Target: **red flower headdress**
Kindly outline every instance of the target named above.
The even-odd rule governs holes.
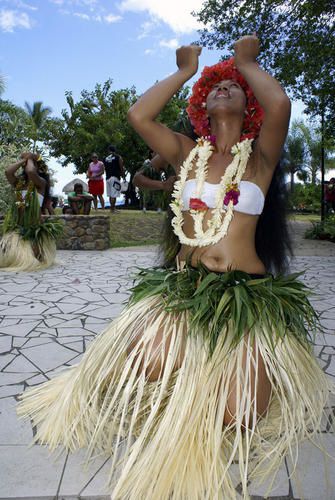
[[[209,121],[207,115],[205,105],[207,97],[213,86],[223,80],[234,80],[239,84],[245,93],[247,100],[247,104],[242,128],[241,141],[248,138],[255,138],[258,136],[262,122],[264,113],[262,108],[256,99],[251,88],[234,64],[234,58],[229,59],[218,63],[212,66],[204,68],[200,77],[193,87],[187,110],[190,120],[197,134],[205,137],[210,135]]]

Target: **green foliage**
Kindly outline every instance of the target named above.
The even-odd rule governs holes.
[[[290,193],[289,200],[289,206],[292,210],[304,212],[317,213],[320,211],[321,199],[321,185],[319,184],[304,183],[304,184],[297,183],[295,186],[294,191]]]
[[[148,147],[128,123],[127,118],[128,109],[138,98],[135,87],[117,90],[113,90],[111,78],[102,85],[97,84],[93,91],[82,90],[79,101],[75,103],[72,92],[66,92],[66,99],[69,109],[62,112],[63,120],[52,121],[49,128],[47,142],[54,156],[61,159],[61,163],[65,166],[72,162],[75,166],[77,173],[86,173],[92,152],[96,152],[101,159],[107,155],[109,144],[115,145],[119,154],[123,157],[126,169],[132,176],[142,165],[143,161],[148,155]],[[186,105],[185,96],[189,90],[183,89],[172,98],[159,117],[167,126],[172,126]]]
[[[139,276],[139,281],[133,289],[131,301],[136,302],[151,296],[161,296],[163,305],[167,311],[177,312],[188,311],[190,315],[190,335],[202,334],[212,356],[217,345],[223,342],[229,342],[232,348],[244,338],[246,333],[258,328],[263,331],[269,346],[274,349],[276,342],[287,335],[292,335],[305,346],[311,332],[315,331],[319,325],[317,316],[308,299],[311,291],[297,278],[298,274],[276,277],[268,276],[258,279],[252,279],[248,274],[241,271],[234,271],[223,273],[210,272],[203,264],[195,268],[188,265],[180,273],[173,270],[151,269],[142,271]],[[228,339],[227,328],[235,333]]]
[[[0,214],[3,215],[6,213],[11,204],[13,200],[13,190],[10,184],[9,184],[5,175],[5,169],[11,164],[17,161],[22,150],[17,145],[13,144],[6,144],[2,143],[0,146]]]
[[[335,101],[334,97],[335,75],[333,64],[335,57],[334,35],[335,35],[333,2],[329,0],[294,0],[290,2],[286,0],[206,0],[196,17],[206,26],[201,32],[201,43],[209,47],[224,49],[231,47],[236,40],[247,33],[257,32],[261,42],[261,64],[270,71],[286,86],[290,89],[294,97],[302,100],[307,107],[308,114],[321,116],[324,111],[327,137],[331,137],[335,129]]]
[[[328,217],[324,221],[317,223],[313,223],[313,227],[305,232],[305,237],[309,239],[316,239],[327,240],[331,241],[335,243],[335,216],[333,215]]]
[[[27,102],[25,102],[26,111],[29,117],[31,125],[31,133],[30,137],[33,142],[33,151],[35,151],[37,141],[42,141],[44,138],[44,131],[43,129],[47,119],[52,111],[50,107],[45,107],[41,101],[36,101],[31,105]]]
[[[307,157],[306,143],[303,135],[299,127],[299,121],[294,121],[291,127],[288,135],[286,141],[284,149],[282,161],[283,167],[290,177],[290,190],[292,194],[294,190],[294,175],[299,173],[305,181],[304,176],[306,165],[306,155]]]
[[[2,100],[0,98],[0,144],[14,147],[21,152],[25,149],[29,149],[30,143],[29,138],[32,132],[32,127],[31,122],[26,112],[21,108],[8,101]]]

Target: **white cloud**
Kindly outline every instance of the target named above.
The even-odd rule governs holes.
[[[39,9],[35,6],[33,6],[27,3],[20,0],[15,0],[15,6],[18,8],[20,8],[33,11],[37,11]]]
[[[73,15],[84,20],[90,20],[90,16],[86,14],[82,13],[74,13]]]
[[[191,11],[196,11],[201,9],[204,0],[171,0],[167,1],[157,0],[122,0],[120,6],[121,11],[146,12],[155,20],[166,23],[175,33],[182,34],[187,34],[201,27],[195,17],[191,15]]]
[[[108,14],[109,15],[104,16],[104,20],[108,23],[112,23],[120,21],[122,18],[122,17],[118,15]]]
[[[175,50],[175,49],[179,47],[179,43],[177,39],[175,38],[168,40],[161,40],[159,43],[160,46],[166,48]]]
[[[151,55],[155,53],[155,50],[153,49],[146,49],[144,52],[145,55]]]
[[[149,36],[152,31],[154,30],[157,25],[157,21],[152,20],[144,22],[141,26],[141,32],[137,39],[140,40]]]
[[[31,29],[33,24],[33,23],[28,14],[21,12],[10,10],[2,9],[0,12],[0,29],[6,32],[13,32],[15,28],[20,28]]]

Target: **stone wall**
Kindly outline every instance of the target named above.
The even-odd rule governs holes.
[[[110,217],[106,215],[89,216],[85,215],[60,215],[58,216],[46,216],[45,219],[52,218],[56,218],[63,221],[64,227],[64,233],[62,238],[57,243],[57,249],[74,250],[104,250],[110,247]]]

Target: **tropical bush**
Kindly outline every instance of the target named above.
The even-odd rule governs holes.
[[[328,217],[324,221],[317,223],[313,223],[313,227],[305,232],[305,237],[309,239],[316,239],[327,240],[331,241],[335,243],[335,216],[333,215]]]
[[[12,144],[0,144],[0,215],[4,215],[12,200],[13,192],[11,187],[6,178],[5,173],[5,168],[12,163],[17,161],[22,150],[16,146]]]
[[[302,212],[315,213],[320,212],[321,198],[321,185],[319,184],[303,183],[305,184],[295,184],[293,193],[291,192],[289,196],[289,208],[292,210]]]

